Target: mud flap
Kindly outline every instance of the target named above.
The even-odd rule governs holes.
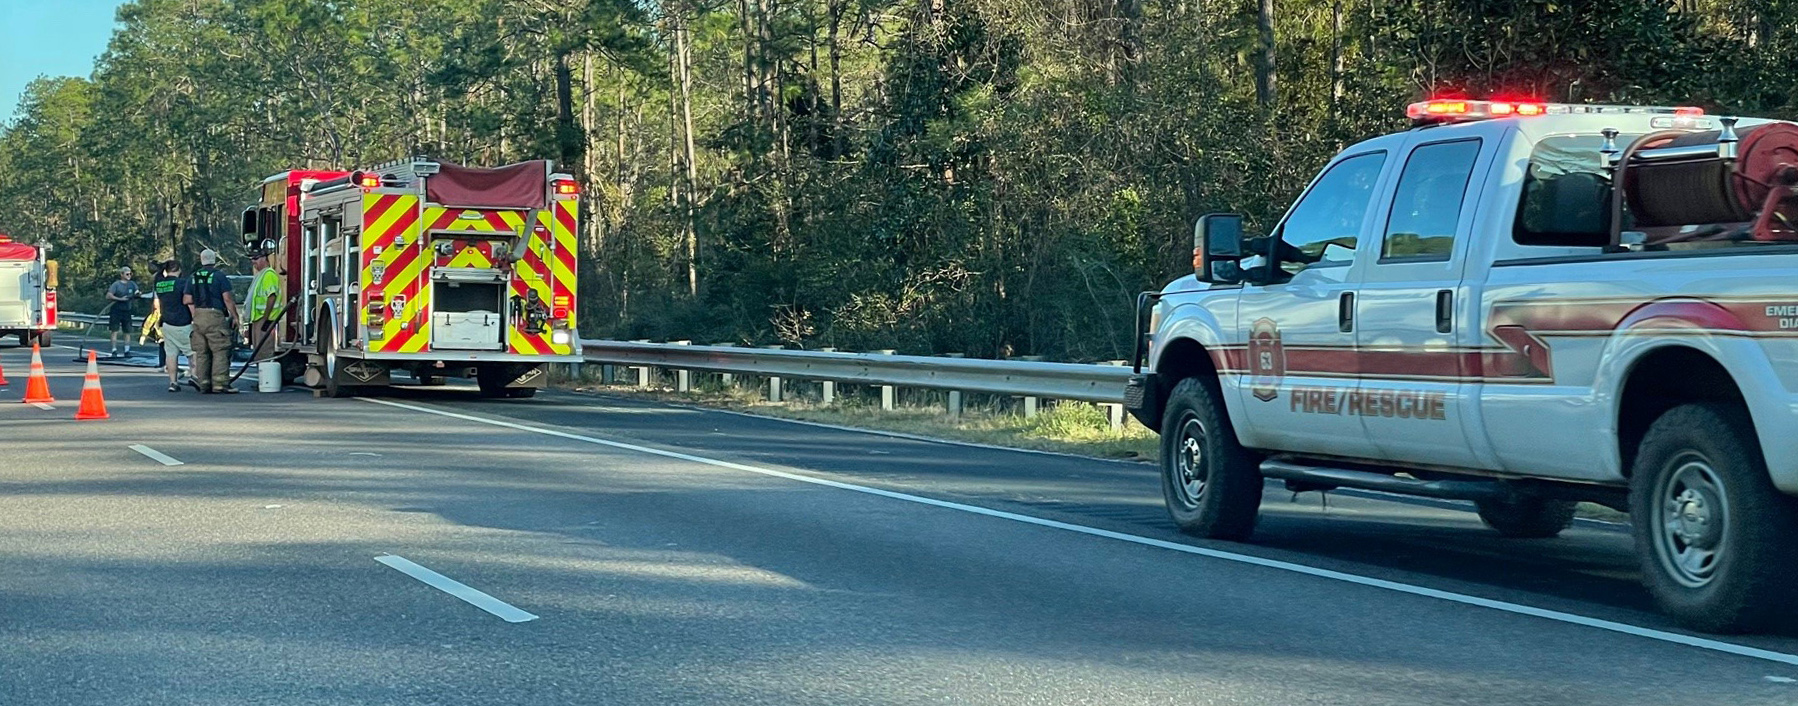
[[[506,386],[510,389],[517,388],[546,389],[548,378],[545,368],[541,365],[533,365],[514,376]]]
[[[361,359],[354,359],[341,362],[336,375],[336,383],[346,386],[386,386],[392,383],[390,370],[387,366],[377,362]]]

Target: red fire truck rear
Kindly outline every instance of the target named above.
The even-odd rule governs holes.
[[[35,341],[48,345],[51,335],[57,324],[56,263],[46,258],[48,247],[15,242],[8,236],[0,234],[0,336],[15,335],[22,346]]]
[[[278,357],[286,380],[301,379],[331,398],[351,394],[358,388],[389,385],[396,369],[427,385],[447,377],[473,377],[487,397],[529,397],[544,385],[544,363],[580,361],[576,319],[578,185],[571,176],[554,172],[550,161],[531,161],[491,170],[415,157],[357,171],[287,171],[264,180],[260,205],[244,211],[243,235],[247,248],[269,252],[281,278],[286,309],[268,334],[275,341],[261,358]]]

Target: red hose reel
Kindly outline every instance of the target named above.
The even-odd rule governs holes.
[[[1649,233],[1651,242],[1697,239],[1675,235],[1688,226],[1737,226],[1725,229],[1735,237],[1766,241],[1798,241],[1798,162],[1798,124],[1768,123],[1739,130],[1734,159],[1719,156],[1649,161],[1626,160],[1619,174],[1635,227]],[[1642,156],[1727,144],[1723,131],[1648,134],[1629,147],[1631,153]]]

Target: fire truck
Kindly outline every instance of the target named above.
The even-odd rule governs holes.
[[[451,377],[474,378],[485,397],[530,397],[545,384],[544,364],[581,360],[576,321],[578,183],[543,159],[496,168],[475,168],[419,157],[354,171],[289,170],[262,181],[260,202],[243,213],[242,233],[246,248],[267,253],[281,276],[283,308],[266,333],[274,341],[260,357],[280,360],[284,381],[300,379],[329,398],[350,395],[358,389],[390,385],[397,370],[426,385]]]
[[[46,258],[48,247],[15,242],[8,236],[0,234],[0,336],[17,335],[20,345],[28,345],[34,341],[47,345],[57,324],[57,263]]]

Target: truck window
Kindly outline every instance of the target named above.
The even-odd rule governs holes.
[[[1518,244],[1549,246],[1601,246],[1609,244],[1608,201],[1610,194],[1608,179],[1599,161],[1603,138],[1598,135],[1566,135],[1544,138],[1533,148],[1525,177],[1513,238]],[[1616,143],[1625,146],[1637,135],[1622,135]]]
[[[1288,273],[1296,273],[1308,267],[1352,263],[1359,235],[1386,157],[1385,152],[1371,152],[1341,160],[1328,169],[1294,207],[1279,231],[1284,251],[1280,258],[1280,265]]]
[[[1474,139],[1423,145],[1413,150],[1406,163],[1394,196],[1394,203],[1382,245],[1382,260],[1437,261],[1449,259],[1466,191],[1474,165],[1480,153],[1481,141]]]

